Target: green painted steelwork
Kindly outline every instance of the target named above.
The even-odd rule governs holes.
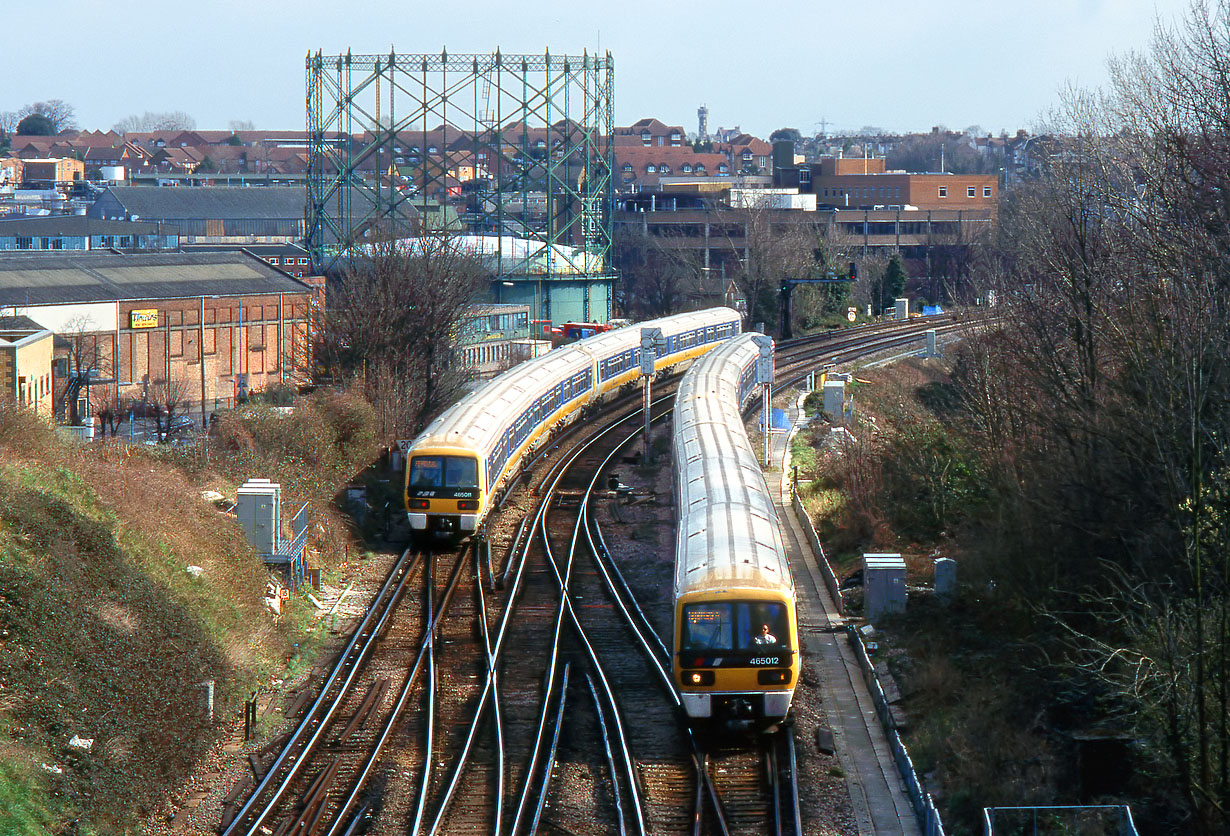
[[[537,285],[534,317],[552,317],[549,302],[555,282],[577,283],[602,285],[590,295],[603,301],[589,314],[597,320],[611,316],[615,275],[610,265],[613,219],[613,60],[611,55],[448,55],[322,55],[319,51],[306,58],[308,157],[307,245],[317,266],[326,269],[357,245],[376,236],[408,237],[438,229],[446,207],[456,211],[457,222],[447,222],[449,234],[482,238],[476,246],[489,262],[496,280]]]

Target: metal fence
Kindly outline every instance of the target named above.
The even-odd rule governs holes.
[[[261,555],[265,564],[270,565],[285,566],[287,571],[288,584],[292,590],[298,590],[299,586],[307,577],[306,553],[307,534],[310,510],[310,503],[305,503],[294,516],[291,523],[292,535],[291,540],[283,540],[275,552]]]
[[[994,807],[984,808],[984,836],[1036,836],[1041,833],[1081,834],[1085,836],[1138,836],[1130,809],[1127,805],[1085,805],[1078,806]]]
[[[924,790],[898,731],[887,700],[861,637],[854,626],[848,625],[847,634],[873,699],[877,714],[885,731],[896,764],[923,832],[927,836],[945,836],[940,814],[930,794]]]
[[[796,489],[792,493],[792,503],[797,518],[805,533],[814,553],[819,556],[818,564],[826,586],[839,614],[846,615],[844,600],[838,582],[824,551],[809,515],[803,505]]]
[[[887,700],[861,638],[854,626],[847,626],[847,632],[864,677],[872,696],[876,711],[889,742],[895,762],[921,827],[926,836],[945,836],[941,818],[929,793],[924,790],[898,731]],[[796,516],[803,528],[813,552],[818,556],[818,564],[826,586],[840,614],[845,615],[845,606],[837,578],[818,539],[814,526],[796,491],[792,494],[792,502]]]

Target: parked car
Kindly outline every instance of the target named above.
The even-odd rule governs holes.
[[[134,405],[132,413],[133,417],[140,418],[148,418],[165,417],[167,413],[166,408],[158,404],[143,401]]]

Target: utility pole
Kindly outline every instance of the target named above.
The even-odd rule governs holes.
[[[757,382],[762,386],[762,413],[764,444],[764,466],[768,467],[770,463],[770,449],[772,384],[774,377],[774,344],[772,338],[767,335],[761,334],[752,338],[760,350],[756,365]]]
[[[641,328],[640,369],[643,381],[644,445],[645,444],[644,462],[648,463],[651,459],[650,414],[651,392],[651,380],[656,371],[656,362],[657,350],[659,346],[664,347],[665,340],[660,328]]]
[[[205,298],[202,294],[200,302],[198,341],[201,394],[201,409],[202,429],[207,431],[208,427],[206,415],[206,378],[204,360],[204,330],[205,308]]]

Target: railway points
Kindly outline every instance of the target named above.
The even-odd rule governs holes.
[[[303,758],[303,784],[282,793],[290,806],[265,819],[273,832],[306,814],[322,833],[341,833],[360,817],[371,822],[370,832],[444,833],[475,829],[524,832],[537,819],[539,832],[632,831],[738,833],[804,832],[814,834],[869,832],[845,812],[818,820],[816,800],[788,792],[787,764],[797,760],[785,749],[725,745],[692,735],[678,720],[680,704],[663,639],[670,636],[670,608],[661,591],[670,587],[671,563],[653,531],[670,526],[669,490],[643,484],[654,472],[626,460],[639,440],[636,395],[610,404],[601,421],[580,422],[545,446],[489,527],[494,565],[487,570],[485,550],[465,555],[445,551],[426,561],[373,646],[376,653],[351,700],[336,710],[339,731],[323,733],[330,741],[354,725],[341,749]],[[779,361],[785,377],[855,350],[841,338],[790,347]],[[605,493],[610,471],[646,496],[617,524],[606,505]],[[345,762],[376,728],[387,729],[387,741],[365,784]],[[820,755],[805,751],[796,764],[812,785],[845,796],[848,791],[838,778],[815,773]],[[906,338],[886,330],[869,330],[858,338],[883,350]],[[652,405],[654,421],[662,420],[671,398],[662,396]],[[832,712],[839,701],[826,693],[824,709]],[[875,822],[875,805],[868,804],[865,822]],[[799,688],[814,694],[816,683],[800,683]],[[380,719],[356,720],[365,711]]]

